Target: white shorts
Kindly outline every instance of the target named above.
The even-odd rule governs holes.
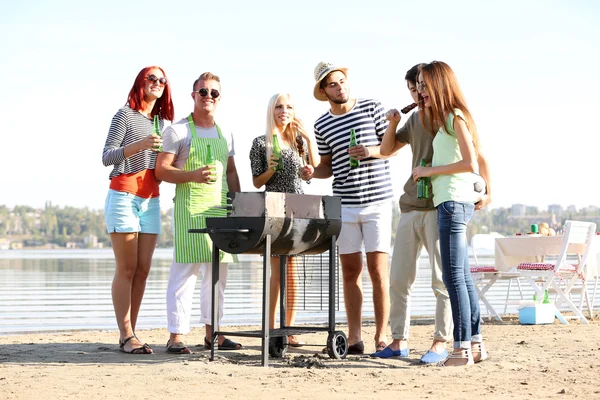
[[[388,201],[365,207],[342,207],[342,227],[340,235],[337,242],[340,254],[349,254],[361,252],[364,244],[365,252],[380,252],[389,253],[391,245],[392,205],[392,201]]]

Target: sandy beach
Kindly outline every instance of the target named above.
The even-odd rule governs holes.
[[[323,332],[298,336],[310,346],[289,350],[283,359],[271,359],[269,368],[261,367],[260,360],[259,339],[237,338],[245,344],[242,351],[218,351],[214,362],[209,361],[209,351],[202,349],[203,330],[196,327],[188,337],[188,345],[194,345],[192,355],[170,355],[165,352],[166,329],[139,331],[138,335],[154,348],[154,355],[130,355],[119,352],[117,332],[81,332],[17,335],[0,337],[0,399],[133,399],[168,398],[189,399],[213,395],[219,398],[262,398],[295,399],[326,398],[338,399],[359,398],[374,399],[391,398],[462,399],[483,396],[487,398],[600,398],[600,321],[597,316],[588,326],[579,323],[527,326],[520,325],[514,318],[502,323],[486,322],[483,331],[490,354],[489,359],[477,365],[464,368],[445,368],[419,365],[419,358],[429,347],[432,329],[431,320],[413,321],[410,357],[383,360],[362,356],[349,356],[344,360],[334,360],[320,353],[327,335]],[[374,350],[372,323],[366,321],[363,336],[368,354]],[[244,327],[227,327],[227,330],[249,330],[254,328]],[[344,330],[346,326],[338,325],[338,329]]]

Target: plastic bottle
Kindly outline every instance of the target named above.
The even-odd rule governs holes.
[[[353,128],[350,131],[350,142],[349,147],[352,147],[357,145],[358,144],[356,138],[355,132]],[[350,168],[356,168],[360,166],[360,162],[357,158],[350,156]]]
[[[417,198],[420,199],[427,199],[428,197],[428,187],[429,179],[425,177],[423,177],[418,179],[417,184]],[[420,164],[420,166],[425,167],[426,165],[425,159],[421,159]]]
[[[279,172],[283,171],[284,167],[284,163],[281,150],[279,143],[277,134],[273,134],[273,156],[278,160],[278,164],[274,167],[274,171]]]

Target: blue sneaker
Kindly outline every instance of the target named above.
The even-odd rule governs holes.
[[[420,361],[424,364],[435,364],[440,362],[443,361],[448,358],[448,354],[447,350],[444,349],[441,353],[437,353],[430,350],[425,354],[422,357]]]
[[[408,357],[409,351],[408,347],[400,350],[392,350],[389,346],[384,349],[378,352],[377,352],[370,354],[371,357],[380,358],[402,357]]]

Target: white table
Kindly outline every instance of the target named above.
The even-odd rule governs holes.
[[[515,236],[495,239],[495,266],[498,271],[511,272],[515,272],[515,267],[524,262],[543,262],[546,256],[551,256],[560,254],[563,236],[538,236],[528,235],[526,236]],[[585,270],[586,279],[595,279],[598,275],[600,268],[600,235],[596,235],[593,239]],[[584,252],[584,246],[572,244],[569,249],[570,253]]]

